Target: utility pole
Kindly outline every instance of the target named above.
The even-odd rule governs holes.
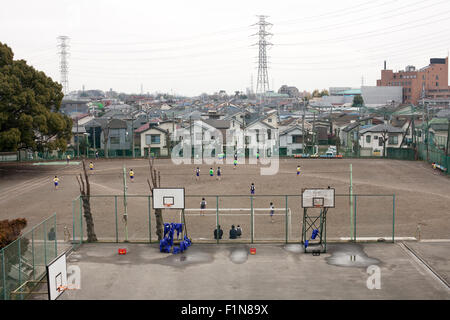
[[[69,91],[68,82],[68,63],[67,58],[69,55],[68,49],[69,47],[68,42],[70,38],[66,36],[60,36],[56,39],[58,40],[58,45],[57,47],[61,50],[57,53],[60,55],[60,74],[61,80],[60,80],[63,87],[63,91],[64,95],[67,95]]]
[[[304,129],[305,113],[305,107],[306,107],[305,105],[303,109],[302,122],[302,153],[305,154],[305,133]]]
[[[258,74],[257,79],[256,94],[260,94],[260,99],[269,89],[269,84],[267,66],[267,46],[274,45],[266,40],[266,39],[274,34],[265,31],[273,25],[265,20],[269,16],[259,15],[258,14],[259,22],[252,26],[259,26],[259,31],[251,36],[258,36],[259,38],[258,42],[253,45],[258,45],[259,49],[258,62]]]

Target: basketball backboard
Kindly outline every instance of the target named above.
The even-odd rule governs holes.
[[[185,197],[184,188],[155,188],[152,190],[153,196],[153,209],[164,209],[168,208],[173,209],[184,209],[185,205]]]
[[[304,189],[302,193],[302,208],[334,208],[335,204],[335,188],[312,188],[310,189]]]
[[[64,288],[67,288],[67,274],[66,257],[66,253],[64,252],[52,261],[47,265],[47,274],[48,294],[49,300],[55,300],[65,291]]]

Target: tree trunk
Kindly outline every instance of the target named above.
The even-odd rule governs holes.
[[[93,219],[90,206],[90,197],[88,196],[82,196],[83,208],[84,215],[86,223],[88,242],[96,242],[97,238],[95,233]]]
[[[164,224],[163,220],[162,211],[161,209],[155,209],[156,227],[156,233],[158,237],[158,240],[162,240],[163,238],[163,234]]]

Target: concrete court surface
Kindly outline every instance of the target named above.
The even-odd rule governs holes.
[[[85,244],[68,256],[68,265],[79,265],[81,272],[81,290],[68,290],[58,299],[167,299],[180,300],[199,299],[203,300],[214,299],[220,300],[225,299],[237,300],[244,299],[273,299],[277,300],[298,299],[435,299],[450,300],[450,289],[437,280],[430,271],[411,257],[401,243],[367,243],[363,244],[337,243],[328,245],[328,252],[319,256],[304,253],[299,244],[260,244],[252,245],[256,250],[256,255],[249,255],[250,245],[241,244],[194,244],[183,253],[177,255],[160,253],[158,244]],[[448,244],[433,243],[420,247],[427,252],[436,252],[436,264],[448,266],[450,258],[447,253]],[[366,283],[369,276],[366,268],[370,265],[379,265],[381,273],[381,289],[368,289]],[[118,248],[128,248],[127,255],[118,256]]]

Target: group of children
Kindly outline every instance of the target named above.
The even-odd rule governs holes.
[[[59,179],[57,175],[55,175],[54,179],[53,177],[54,186],[55,190],[58,189],[60,179]],[[134,182],[134,173],[133,169],[130,169],[129,174],[129,175],[131,182]],[[92,171],[94,170],[94,163],[91,161],[90,160],[89,166],[89,170]],[[98,157],[98,151],[96,154],[96,157]],[[70,156],[68,156],[68,161],[70,158]]]

